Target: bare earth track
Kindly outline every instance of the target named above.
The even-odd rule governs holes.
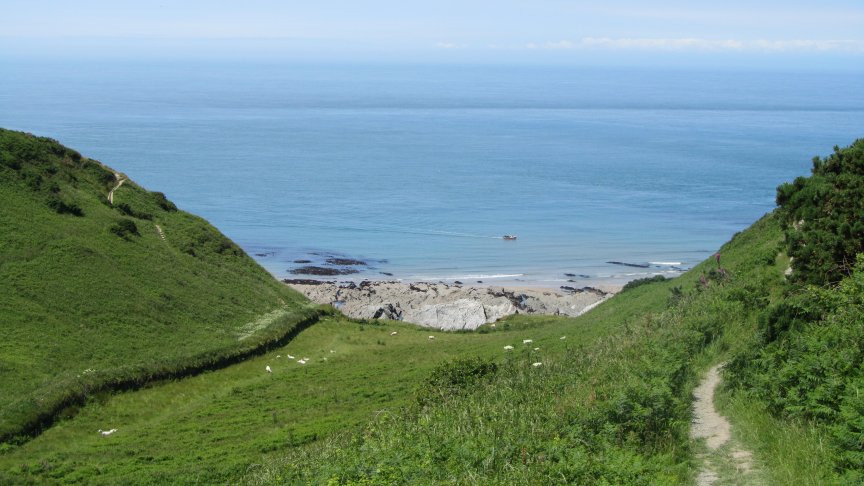
[[[753,473],[752,453],[731,440],[731,425],[727,419],[718,413],[714,405],[714,397],[717,386],[721,383],[720,370],[724,364],[717,364],[709,370],[694,392],[693,420],[691,430],[691,437],[695,440],[703,439],[708,451],[702,455],[703,465],[696,482],[700,486],[709,486],[719,482],[723,484],[756,484],[761,483]]]
[[[121,187],[126,180],[125,178],[122,178],[121,174],[115,173],[114,175],[117,182],[116,186],[109,191],[107,198],[109,203],[113,205],[114,201],[114,192],[120,187]]]

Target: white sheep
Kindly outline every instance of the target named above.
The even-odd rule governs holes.
[[[272,370],[270,366],[268,364],[265,368],[266,372],[271,373],[272,373]]]
[[[541,350],[540,349],[539,347],[536,347],[532,350],[537,351]]]
[[[430,340],[434,340],[435,338],[436,337],[431,335],[427,338]]]
[[[536,362],[531,365],[534,367],[538,367],[542,365],[542,362]]]
[[[560,340],[565,340],[566,338],[566,336],[562,336],[561,335]]]
[[[524,339],[523,342],[523,344],[528,344],[533,343],[533,340],[531,339]]]
[[[513,350],[515,348],[511,345],[507,345],[503,348],[507,351]]]
[[[104,437],[105,437],[109,436],[117,431],[117,429],[115,428],[105,431],[104,431],[100,429],[97,431]]]
[[[286,355],[288,359],[292,359],[291,360],[295,359],[294,356],[293,356],[289,354],[287,355]]]
[[[304,365],[306,364],[306,360],[305,359],[301,359],[296,362],[299,364]]]
[[[390,333],[390,336],[394,336],[398,334],[398,332],[396,331],[394,331]]]

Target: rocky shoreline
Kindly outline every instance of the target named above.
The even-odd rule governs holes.
[[[349,317],[364,319],[389,319],[405,321],[425,327],[449,330],[471,330],[513,314],[536,314],[578,316],[612,296],[619,289],[615,287],[561,287],[560,291],[549,289],[463,286],[440,283],[408,283],[387,281],[373,282],[369,281],[336,283],[307,279],[285,279],[284,282],[305,295],[314,302],[332,305]]]

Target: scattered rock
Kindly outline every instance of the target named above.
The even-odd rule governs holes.
[[[575,316],[581,314],[584,310],[605,300],[607,293],[602,295],[588,291],[581,291],[564,294],[545,289],[519,289],[449,286],[445,284],[427,283],[374,282],[363,281],[358,284],[327,282],[308,285],[291,283],[294,287],[315,302],[333,305],[351,318],[368,319],[376,318],[400,320],[428,327],[453,330],[474,329],[486,323],[492,323],[506,316],[519,313]]]
[[[291,285],[321,285],[328,282],[318,280],[310,279],[283,279],[282,282]]]
[[[332,268],[313,266],[305,266],[291,270],[290,271],[291,274],[313,275],[326,276],[344,275],[358,273],[358,270],[349,268]]]
[[[564,276],[569,277],[576,277],[576,275],[572,273],[565,273]]]
[[[561,286],[560,289],[565,292],[573,294],[580,293],[591,293],[603,297],[609,295],[609,293],[603,290],[588,286],[580,288],[576,288],[569,286]]]
[[[393,274],[389,272],[378,272],[381,274],[387,276],[391,276],[392,278]]]
[[[300,264],[307,264],[312,263],[311,260],[305,259],[297,259],[299,260],[294,260],[293,263]]]
[[[347,258],[342,258],[333,257],[325,259],[325,263],[330,265],[347,266],[366,266],[367,264],[366,262],[359,260]]]
[[[388,303],[384,306],[379,308],[372,316],[373,319],[380,319],[401,320],[402,316],[402,311],[398,307]]]
[[[631,263],[616,261],[609,261],[605,263],[611,264],[638,268],[650,268],[650,264],[641,264]]]

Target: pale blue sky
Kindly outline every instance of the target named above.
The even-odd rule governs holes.
[[[638,59],[655,55],[660,58],[779,59],[787,61],[828,59],[838,63],[864,63],[864,0],[778,1],[665,1],[661,2],[550,0],[439,0],[432,2],[315,0],[300,2],[268,0],[221,1],[215,0],[189,0],[174,2],[167,0],[4,0],[0,22],[0,55],[181,56],[327,57],[369,59],[410,58],[445,60],[577,60],[605,58]]]

